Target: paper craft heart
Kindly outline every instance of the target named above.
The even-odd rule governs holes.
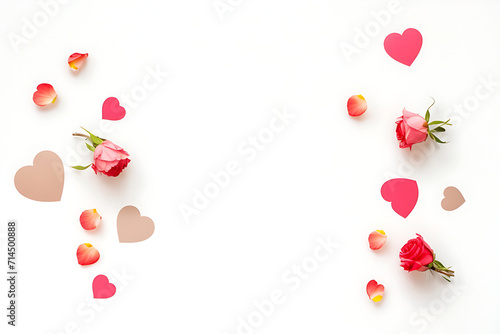
[[[61,201],[64,184],[64,169],[63,164],[58,155],[50,151],[42,151],[36,155],[33,161],[33,166],[25,166],[18,170],[14,178],[15,187],[20,194],[32,200],[46,202]]]
[[[117,228],[118,232],[119,242],[128,243],[138,242],[143,241],[147,239],[154,233],[155,227],[154,222],[149,217],[141,216],[139,211],[136,207],[132,206],[126,206],[120,210],[117,219]]]
[[[457,209],[465,203],[465,200],[461,192],[455,187],[450,186],[446,188],[443,192],[444,197],[441,203],[442,208],[447,211],[452,211]]]
[[[112,121],[120,120],[124,118],[126,114],[126,112],[124,108],[120,106],[118,99],[114,97],[108,97],[104,102],[102,108],[102,119],[109,120],[114,120]]]
[[[410,28],[405,30],[402,35],[396,33],[392,33],[387,36],[384,41],[384,46],[385,50],[390,57],[399,62],[408,66],[412,64],[418,55],[422,47],[423,39],[421,34],[417,29]]]
[[[114,284],[110,283],[109,282],[108,278],[104,275],[99,275],[94,278],[92,286],[94,298],[99,299],[104,299],[112,297],[116,292],[116,287]]]
[[[385,182],[381,189],[381,194],[384,200],[391,202],[392,209],[398,214],[404,218],[405,218],[411,213],[415,206],[417,202],[418,198],[418,189],[417,182],[413,180],[401,178],[397,178]]]

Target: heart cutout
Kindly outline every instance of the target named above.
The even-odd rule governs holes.
[[[141,217],[140,212],[135,206],[124,206],[120,211],[117,218],[117,228],[118,232],[119,242],[128,243],[138,242],[143,241],[147,239],[154,233],[155,227],[153,220],[148,217],[142,216]]]
[[[391,202],[392,208],[396,213],[405,218],[411,213],[415,206],[417,202],[418,198],[418,186],[416,181],[408,179],[401,178],[397,178],[386,181],[382,186],[381,191],[382,196],[386,201]]]
[[[110,283],[109,282],[108,278],[104,275],[99,275],[94,278],[92,285],[93,292],[94,298],[99,299],[104,299],[112,297],[116,292],[116,287],[114,284]]]
[[[418,55],[421,49],[423,41],[423,37],[419,31],[413,28],[409,28],[404,31],[402,35],[396,33],[392,33],[387,36],[384,41],[384,48],[388,55],[395,60],[410,67]]]
[[[108,97],[104,102],[102,108],[102,119],[115,121],[120,120],[124,118],[126,114],[126,110],[124,108],[120,106],[118,99],[114,97]]]
[[[32,166],[26,166],[19,169],[16,173],[14,179],[15,187],[20,194],[32,200],[46,202],[61,201],[64,184],[64,169],[62,161],[56,153],[49,151],[42,151],[35,156]]]
[[[459,189],[455,187],[451,186],[446,188],[443,192],[444,197],[441,203],[442,208],[447,211],[452,211],[457,209],[465,203],[465,199]]]

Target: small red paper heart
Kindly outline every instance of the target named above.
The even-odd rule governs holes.
[[[109,298],[113,296],[116,292],[116,288],[114,284],[110,283],[109,282],[108,278],[104,275],[99,275],[94,278],[92,286],[94,298],[103,299]]]
[[[126,112],[124,108],[120,106],[118,99],[114,97],[108,97],[104,102],[102,108],[102,119],[109,120],[114,120],[112,121],[120,120],[124,118],[126,114]]]
[[[423,39],[421,34],[417,29],[410,28],[405,30],[402,35],[396,33],[392,33],[387,36],[384,41],[384,46],[385,50],[390,57],[399,62],[408,66],[412,64],[418,55],[422,47]]]
[[[400,178],[396,178],[385,182],[381,189],[381,194],[384,200],[392,203],[391,205],[394,211],[401,216],[405,218],[411,213],[415,206],[417,202],[418,198],[418,186],[416,181],[408,179]]]

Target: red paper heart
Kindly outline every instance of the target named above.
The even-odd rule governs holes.
[[[116,288],[114,284],[110,283],[109,282],[108,278],[104,275],[99,275],[94,278],[92,286],[94,298],[104,299],[112,297],[116,292]]]
[[[126,114],[126,112],[124,108],[120,106],[118,99],[114,97],[108,97],[104,102],[102,108],[102,119],[109,120],[114,120],[112,121],[120,120],[124,118]]]
[[[385,182],[382,187],[381,190],[382,197],[388,202],[392,202],[391,206],[396,213],[405,218],[411,213],[415,206],[417,202],[418,198],[418,186],[416,181],[408,179],[401,178],[397,178]]]
[[[422,47],[423,39],[421,34],[417,29],[410,28],[405,30],[402,35],[396,33],[392,33],[387,36],[384,41],[384,46],[385,50],[390,57],[403,64],[410,66],[414,61],[418,55]]]

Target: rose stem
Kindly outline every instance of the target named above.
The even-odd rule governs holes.
[[[444,272],[446,271],[436,270],[434,269],[435,272],[445,275],[452,277],[454,276],[454,271],[448,270],[450,271]]]
[[[77,133],[73,133],[73,136],[77,136],[84,137],[88,139],[90,139],[90,136],[83,134]]]

